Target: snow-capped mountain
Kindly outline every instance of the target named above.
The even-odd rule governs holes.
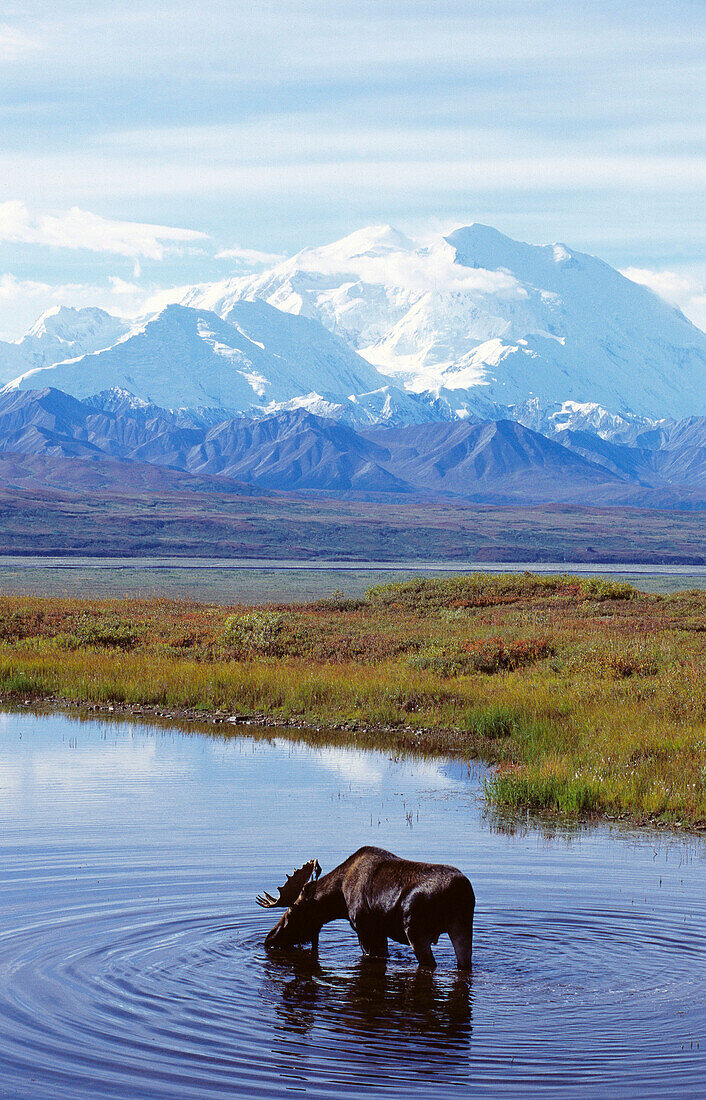
[[[428,242],[415,242],[389,227],[371,227],[322,248],[307,249],[263,273],[190,289],[182,301],[226,315],[239,299],[262,299],[282,310],[316,319],[348,342],[378,370],[411,392],[427,392],[446,399],[457,414],[495,415],[533,399],[542,407],[593,403],[624,417],[679,417],[706,412],[706,335],[644,286],[636,284],[599,259],[561,245],[535,246],[518,242],[487,226],[474,224]]]
[[[560,245],[535,246],[518,242],[485,225],[473,224],[447,235],[417,242],[387,226],[364,229],[328,246],[306,249],[264,272],[174,292],[181,300],[132,325],[97,309],[58,309],[46,314],[20,342],[0,345],[0,379],[19,389],[55,387],[80,398],[118,388],[139,400],[169,408],[209,408],[260,416],[297,409],[359,425],[382,423],[391,426],[467,417],[508,418],[550,435],[564,430],[591,431],[608,440],[648,429],[660,421],[706,414],[706,336],[677,310],[598,259]]]
[[[282,312],[262,301],[236,301],[223,317],[206,309],[172,305],[133,329],[110,348],[27,372],[12,382],[9,388],[24,390],[52,386],[81,399],[106,390],[126,390],[136,400],[170,408],[212,407],[235,412],[272,412],[278,409],[302,407],[331,416],[338,409],[343,417],[360,423],[389,422],[416,422],[437,418],[429,403],[395,389],[373,366],[315,320]]]
[[[99,308],[88,307],[79,309],[65,306],[58,306],[43,314],[24,337],[14,342],[0,342],[0,385],[10,381],[19,375],[35,368],[40,368],[110,347],[123,337],[131,328],[130,322],[114,316]]]

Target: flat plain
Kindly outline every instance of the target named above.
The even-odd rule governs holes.
[[[562,562],[706,565],[706,526],[703,511],[553,505],[532,507],[418,499],[336,500],[322,495],[290,494],[236,494],[226,491],[208,492],[167,490],[139,492],[127,485],[123,491],[86,486],[85,474],[91,463],[76,463],[81,482],[74,492],[35,484],[24,488],[0,482],[0,530],[3,555],[159,556],[359,561],[440,560],[467,562]]]

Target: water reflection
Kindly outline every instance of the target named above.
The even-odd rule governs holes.
[[[262,996],[275,1005],[280,1027],[300,1035],[310,1034],[315,1026],[335,1019],[340,1030],[360,1035],[373,1033],[394,1038],[395,1044],[412,1042],[421,1035],[427,1042],[446,1040],[459,1047],[469,1042],[472,1032],[473,980],[471,973],[443,973],[420,969],[403,969],[387,960],[362,958],[350,971],[324,965],[312,951],[292,951],[278,957],[270,956],[265,964]]]

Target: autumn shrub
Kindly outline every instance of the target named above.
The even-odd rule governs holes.
[[[561,590],[571,578],[530,574],[494,574],[474,573],[440,578],[417,577],[405,582],[377,585],[367,590],[365,599],[367,604],[383,608],[394,608],[422,612],[437,612],[443,608],[463,608],[493,606],[514,602],[537,595],[548,595]]]
[[[476,671],[492,674],[502,671],[511,671],[533,664],[554,654],[554,646],[545,638],[531,638],[507,643],[502,638],[492,638],[481,642],[467,643],[466,650],[469,667]]]
[[[313,605],[316,608],[323,611],[340,612],[348,612],[358,610],[366,604],[364,599],[352,597],[346,597],[345,593],[340,589],[336,589],[327,597],[323,597],[315,601]]]
[[[600,577],[589,577],[580,579],[579,585],[582,592],[586,598],[599,601],[612,600],[633,600],[638,594],[635,588],[628,583]]]
[[[257,654],[266,655],[275,653],[278,640],[283,629],[284,617],[281,613],[267,610],[254,610],[231,615],[226,619],[220,640],[226,646],[233,649],[240,655]]]
[[[617,678],[642,677],[655,676],[659,670],[659,664],[655,655],[647,652],[620,652],[618,653],[610,653],[603,655],[600,661],[601,666],[608,674]]]
[[[73,636],[79,647],[97,647],[130,650],[134,648],[139,639],[138,635],[131,625],[118,619],[108,618],[94,618],[86,616],[77,620],[74,626]]]
[[[409,665],[416,669],[428,671],[444,677],[449,677],[461,674],[468,671],[469,667],[468,655],[461,646],[436,642],[427,645],[409,657]]]
[[[56,634],[61,628],[61,616],[51,611],[33,607],[27,608],[14,608],[5,606],[0,608],[0,641],[12,643],[23,639],[41,636],[50,636]]]

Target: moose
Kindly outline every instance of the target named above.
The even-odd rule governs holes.
[[[387,958],[389,939],[411,946],[419,966],[434,969],[436,964],[431,948],[443,933],[449,933],[459,969],[471,969],[472,931],[475,897],[470,881],[454,866],[409,861],[377,847],[366,846],[361,848],[333,870],[322,876],[319,861],[313,858],[287,877],[276,898],[266,892],[255,899],[262,908],[282,907],[287,910],[265,938],[266,949],[282,949],[310,943],[316,953],[322,926],[337,919],[348,919],[357,935],[364,956]]]

